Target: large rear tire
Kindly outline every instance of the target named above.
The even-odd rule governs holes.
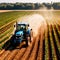
[[[11,38],[10,42],[11,46],[14,46],[15,44],[15,39],[14,41],[15,36],[14,34]]]
[[[28,40],[26,38],[26,46],[28,46]]]

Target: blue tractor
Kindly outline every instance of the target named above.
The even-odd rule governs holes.
[[[20,22],[22,23],[17,23],[16,21],[16,25],[13,26],[17,28],[16,29],[14,35],[10,38],[12,38],[11,43],[12,45],[19,44],[24,41],[25,41],[27,46],[28,46],[28,39],[31,43],[31,33],[32,29],[29,28],[29,24],[25,23]]]

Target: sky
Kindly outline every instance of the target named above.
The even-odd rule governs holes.
[[[18,2],[29,3],[29,2],[34,3],[38,2],[39,3],[46,2],[50,3],[51,1],[54,2],[60,2],[60,0],[0,0],[0,3],[13,3]]]

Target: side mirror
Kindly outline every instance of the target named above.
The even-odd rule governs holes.
[[[15,25],[14,26],[15,28]]]
[[[32,32],[32,29],[31,30]]]

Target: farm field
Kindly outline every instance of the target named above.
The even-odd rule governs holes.
[[[46,10],[48,11],[23,11],[25,12],[20,11],[16,11],[6,12],[0,13],[0,60],[60,60],[60,11],[50,11]],[[10,40],[11,36],[12,33],[14,28],[13,25],[16,21],[21,22],[25,22],[29,23],[31,28],[32,28],[33,32],[33,36],[31,44],[27,47],[24,47],[25,43],[26,42],[21,43],[20,45],[15,47],[11,46],[9,46],[9,43],[5,43]]]

